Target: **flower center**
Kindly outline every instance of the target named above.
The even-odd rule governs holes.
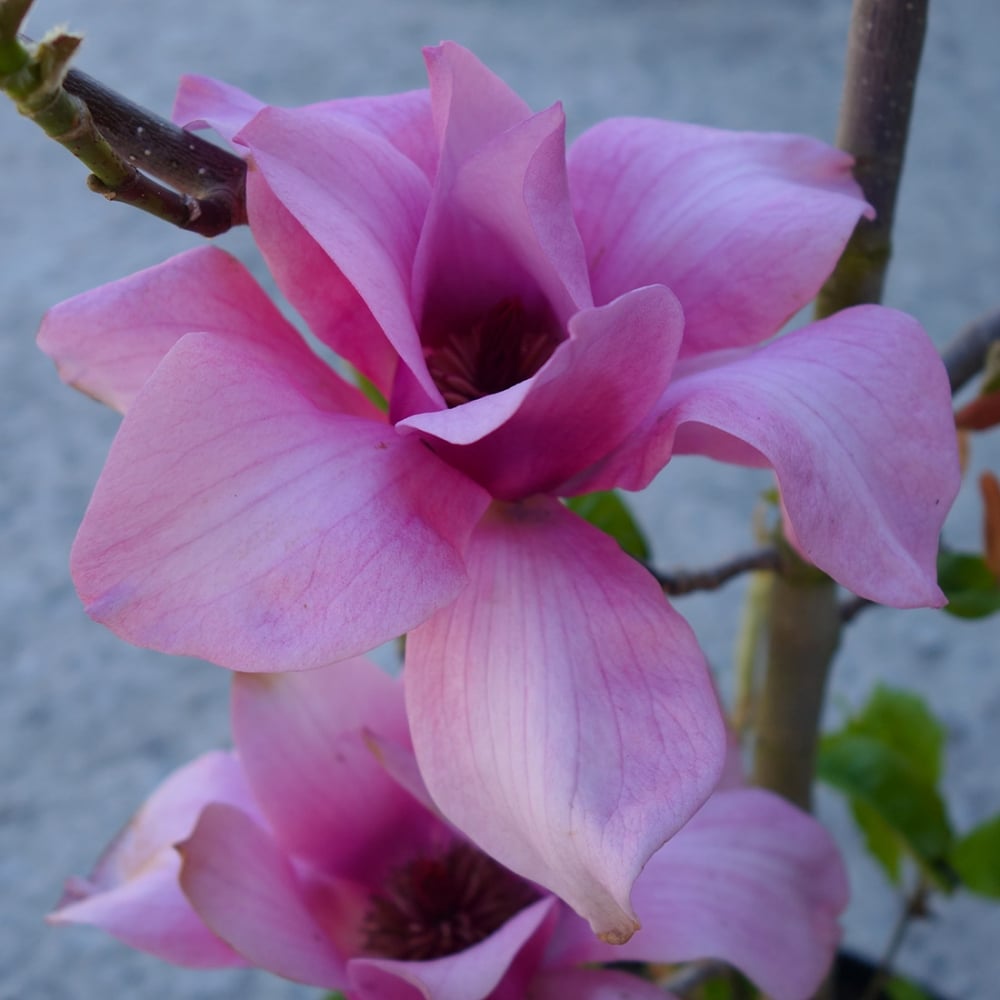
[[[449,332],[425,352],[429,371],[449,408],[506,389],[534,375],[550,357],[561,339],[550,322],[530,316],[517,297],[501,299],[470,327]]]
[[[375,894],[363,923],[364,951],[369,955],[407,961],[430,960],[459,952],[487,938],[513,916],[539,898],[534,888],[471,845],[458,844],[439,856],[419,858],[390,873],[381,893]]]

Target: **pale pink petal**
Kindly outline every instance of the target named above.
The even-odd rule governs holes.
[[[206,927],[179,890],[178,878],[180,859],[172,846],[190,834],[202,809],[211,802],[226,802],[253,813],[257,810],[239,762],[230,753],[216,752],[202,756],[169,776],[115,839],[88,878],[70,878],[58,907],[48,918],[49,922],[87,924],[100,927],[131,947],[154,954],[164,960],[189,967],[217,967],[246,964],[235,952]]]
[[[840,938],[838,918],[848,902],[849,890],[843,864],[833,840],[818,822],[772,793],[757,788],[718,793],[651,859],[635,884],[633,901],[644,927],[626,945],[612,949],[596,941],[576,955],[579,961],[630,960],[676,962],[707,958],[721,959],[745,972],[773,1000],[798,1000],[813,994],[830,965]]]
[[[371,747],[366,728],[397,747],[410,745],[401,684],[368,661],[358,658],[316,670],[273,675],[239,674],[233,679],[233,735],[248,777],[276,839],[286,852],[310,862],[317,869],[371,884],[378,882],[382,872],[398,863],[401,850],[410,856],[428,828],[441,823],[393,779]]]
[[[429,181],[421,169],[390,142],[362,126],[320,107],[288,111],[275,108],[264,109],[238,136],[252,151],[254,163],[275,196],[334,262],[361,297],[403,361],[432,396],[436,393],[427,370],[410,306],[411,272],[419,234],[430,195]]]
[[[144,870],[130,880],[112,888],[96,891],[86,880],[70,880],[58,909],[47,918],[52,924],[84,924],[100,928],[131,948],[145,952],[176,965],[192,968],[220,968],[247,965],[246,960],[213,932],[194,911],[179,887],[180,857],[173,848],[165,848],[148,862]]]
[[[578,310],[592,305],[583,247],[575,225],[569,201],[565,171],[565,115],[557,105],[508,129],[455,167],[453,178],[438,177],[414,266],[414,311],[426,328],[473,321],[502,299],[515,297],[532,312],[547,308],[561,326]],[[477,96],[474,91],[465,96],[474,103]]]
[[[211,128],[231,143],[236,135],[266,104],[239,88],[215,79],[195,74],[181,76],[171,116],[174,122],[187,129]]]
[[[846,154],[803,136],[727,132],[700,126],[643,119],[611,119],[585,132],[569,150],[569,179],[578,224],[587,250],[595,302],[606,303],[630,288],[653,283],[667,284],[679,297],[686,317],[684,354],[759,342],[772,334],[814,296],[833,267],[866,206],[850,174],[851,160]]]
[[[683,317],[674,296],[664,287],[653,286],[628,293],[609,305],[580,312],[570,322],[571,339],[562,343],[537,376],[502,393],[482,398],[448,410],[419,414],[399,423],[439,438],[434,450],[501,498],[514,499],[553,489],[624,441],[650,410],[668,384],[683,332]]]
[[[205,246],[180,254],[164,263],[67,300],[48,311],[37,338],[42,350],[54,358],[64,381],[124,413],[159,362],[181,337],[191,332],[213,333],[276,350],[295,361],[296,370],[308,373],[307,382],[321,385],[323,395],[333,395],[344,412],[375,416],[375,411],[356,388],[348,385],[313,358],[302,340],[240,262],[215,247]]]
[[[602,969],[566,969],[540,974],[532,983],[526,995],[526,1000],[614,1000],[679,1000],[675,995],[652,983],[637,976],[618,971]]]
[[[544,933],[546,921],[556,903],[553,899],[546,897],[514,916],[488,938],[476,945],[455,954],[434,960],[418,962],[371,958],[355,958],[348,963],[348,972],[352,988],[362,1000],[484,1000],[488,997],[492,1000],[523,998],[524,975],[519,976],[521,990],[516,993],[511,992],[515,984],[510,981],[503,983],[521,951],[528,945],[536,934]]]
[[[559,894],[609,940],[625,940],[638,926],[629,900],[631,885],[649,856],[698,809],[717,781],[725,752],[725,733],[712,684],[700,650],[687,624],[670,608],[653,578],[604,534],[579,519],[554,500],[539,498],[519,505],[495,505],[474,532],[466,554],[471,581],[455,602],[409,635],[404,677],[415,750],[429,790],[446,817],[504,865]]]
[[[391,393],[399,357],[361,297],[326,253],[276,197],[258,171],[251,171],[247,180],[247,195],[250,224],[257,243],[280,290],[303,317],[312,333],[371,380],[386,397]]]
[[[175,347],[148,382],[120,429],[72,551],[73,577],[90,614],[130,641],[167,652],[199,656],[238,670],[273,671],[318,667],[359,653],[408,630],[453,598],[466,581],[461,553],[468,535],[488,502],[488,496],[413,439],[403,439],[389,426],[321,409],[282,371],[221,338],[192,334]]]
[[[344,964],[332,941],[310,911],[305,894],[288,860],[273,843],[268,834],[243,812],[227,805],[210,805],[203,811],[193,834],[178,847],[183,861],[180,878],[181,888],[205,923],[252,964],[280,976],[330,990],[344,986]]]
[[[674,453],[694,453],[749,465],[770,465],[775,469],[783,498],[787,534],[808,560],[860,595],[891,606],[939,606],[945,601],[936,583],[936,557],[940,528],[959,486],[959,472],[948,379],[935,349],[918,322],[904,314],[878,306],[860,306],[798,330],[756,350],[721,352],[718,365],[704,364],[672,383],[653,418],[621,449],[574,485],[582,490],[620,486],[642,489]]]
[[[445,42],[439,46],[423,49],[430,85],[432,116],[441,152],[438,174],[448,183],[458,166],[497,136],[531,116],[531,109],[504,81],[486,67],[468,50],[453,42]]]

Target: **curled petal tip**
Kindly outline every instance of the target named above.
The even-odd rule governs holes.
[[[598,938],[605,943],[614,946],[618,946],[623,945],[628,942],[637,931],[641,929],[641,924],[633,918],[630,918],[626,924],[622,926],[614,927],[608,930],[598,933]]]

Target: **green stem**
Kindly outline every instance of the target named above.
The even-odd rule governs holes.
[[[879,301],[890,252],[890,235],[926,19],[926,0],[855,0],[852,11],[845,84],[837,143],[856,158],[855,175],[878,218],[860,222],[834,272],[817,299],[817,316],[824,316],[849,306]],[[835,584],[794,555],[788,570],[774,581],[771,596],[764,688],[760,699],[753,779],[804,807],[809,807],[817,739],[827,678],[839,639],[841,616]]]

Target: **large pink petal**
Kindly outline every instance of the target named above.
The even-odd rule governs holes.
[[[370,379],[386,397],[390,394],[398,363],[398,355],[360,296],[327,254],[275,196],[258,170],[251,171],[247,180],[248,214],[255,239],[280,290],[296,308],[316,336]]]
[[[526,995],[526,1000],[624,1000],[677,1000],[676,996],[653,983],[637,976],[618,971],[602,969],[565,969],[541,974],[532,983]]]
[[[934,347],[915,319],[884,307],[860,306],[808,326],[756,350],[724,352],[716,366],[709,365],[672,383],[660,407],[660,415],[579,486],[592,489],[615,485],[642,489],[675,452],[703,454],[726,461],[774,467],[781,488],[789,536],[807,558],[854,592],[881,603],[902,607],[943,604],[936,582],[936,554],[940,527],[960,485],[949,382]]]
[[[518,992],[512,992],[513,982],[502,983],[518,956],[537,934],[545,935],[545,925],[555,903],[554,899],[546,898],[515,915],[488,938],[474,946],[452,955],[431,961],[411,962],[373,958],[356,958],[347,965],[352,988],[365,1000],[486,1000],[518,1000],[524,996],[523,982]]]
[[[191,837],[178,847],[183,859],[180,881],[184,892],[204,922],[252,964],[286,978],[329,989],[345,986],[343,961],[332,941],[310,911],[305,894],[291,865],[262,828],[240,810],[223,804],[206,807]]]
[[[529,309],[539,295],[562,325],[578,310],[592,305],[584,251],[570,206],[565,163],[565,117],[559,105],[532,116],[521,100],[466,50],[449,42],[427,53],[435,117],[443,140],[441,163],[415,264],[414,307],[421,321],[447,325],[475,319],[501,299],[517,295]]]
[[[419,414],[399,423],[439,438],[435,450],[499,497],[513,499],[552,490],[621,443],[640,424],[668,384],[683,332],[683,316],[674,296],[660,285],[636,290],[606,306],[581,312],[570,320],[571,339],[562,343],[533,380],[456,408]]]
[[[308,360],[309,350],[240,262],[215,247],[206,246],[183,253],[164,263],[67,300],[49,310],[39,330],[39,347],[55,359],[63,380],[124,413],[159,362],[181,337],[190,332],[214,333],[274,349],[297,360],[297,369],[310,370],[309,383],[321,382],[324,394],[335,394],[340,408],[363,416],[375,413],[360,393],[317,362]]]
[[[719,793],[651,859],[635,884],[633,901],[644,928],[619,949],[580,939],[579,961],[631,960],[673,962],[710,958],[722,959],[742,970],[774,1000],[793,1000],[812,995],[833,959],[840,936],[838,917],[848,903],[849,891],[844,867],[832,838],[817,821],[775,795],[756,788]]]
[[[51,923],[79,923],[100,927],[128,945],[175,964],[199,968],[243,965],[243,959],[206,927],[183,896],[178,883],[180,859],[172,846],[189,835],[202,809],[211,802],[227,802],[254,813],[256,808],[238,760],[231,754],[219,752],[207,754],[169,776],[112,843],[88,879],[72,878],[57,909],[48,918]]]
[[[495,505],[474,532],[467,553],[471,583],[454,603],[410,634],[404,678],[417,758],[431,794],[446,817],[502,863],[562,896],[608,940],[625,940],[638,927],[629,898],[631,886],[646,860],[702,803],[718,779],[725,751],[725,734],[710,677],[690,628],[668,605],[654,580],[608,537],[574,516],[554,500],[539,498],[520,505]]]
[[[289,111],[273,108],[264,109],[237,137],[251,149],[255,168],[259,169],[270,191],[329,256],[360,295],[397,353],[432,397],[436,392],[427,372],[411,309],[411,274],[418,237],[431,193],[425,172],[384,137],[322,106]]]
[[[394,747],[410,745],[401,683],[360,657],[317,670],[275,675],[237,674],[233,689],[233,735],[250,782],[277,840],[287,852],[311,862],[315,868],[368,884],[377,884],[383,871],[397,863],[400,850],[411,856],[425,832],[442,825],[385,770],[372,747],[368,730]],[[409,831],[406,838],[399,837],[401,828]]]
[[[401,438],[387,425],[323,410],[281,370],[219,337],[192,334],[177,345],[152,376],[122,425],[75,543],[72,558],[74,578],[90,614],[130,641],[169,652],[200,656],[238,670],[263,671],[313,668],[355,655],[415,626],[453,597],[466,581],[461,553],[468,534],[489,501],[486,495],[412,439]]]
[[[652,283],[665,283],[679,296],[686,318],[685,353],[756,343],[775,333],[788,318],[812,299],[835,264],[865,206],[850,173],[851,158],[815,140],[800,136],[728,132],[693,125],[642,119],[614,119],[599,124],[582,135],[569,150],[569,179],[577,220],[587,250],[595,302],[607,302],[631,288]]]

